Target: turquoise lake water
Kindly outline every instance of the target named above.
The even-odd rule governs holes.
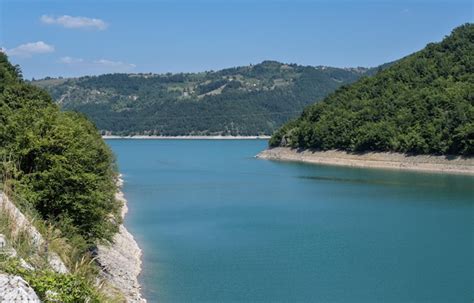
[[[155,140],[109,140],[125,179],[124,192],[131,208],[125,222],[144,251],[141,281],[145,296],[149,302],[450,302],[474,302],[474,177],[309,165],[258,160],[252,157],[267,146],[265,141]]]

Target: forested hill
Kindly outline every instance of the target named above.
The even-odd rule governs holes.
[[[400,60],[391,66],[372,77],[364,78],[353,84],[339,89],[321,102],[307,107],[299,118],[285,125],[274,134],[270,142],[270,146],[288,146],[305,149],[310,148],[323,150],[336,149],[358,152],[369,151],[391,151],[420,154],[459,154],[472,156],[474,152],[474,24],[466,24],[457,28],[441,42],[428,44],[424,49]]]
[[[270,134],[288,120],[298,116],[306,105],[320,100],[342,85],[354,82],[366,73],[371,73],[375,69],[357,68],[342,68],[300,66],[293,64],[284,64],[273,61],[265,61],[256,65],[232,68],[213,72],[170,74],[110,74],[98,76],[66,79],[45,79],[32,82],[36,85],[45,88],[64,109],[82,112],[96,123],[97,127],[104,132],[121,135],[136,134],[175,135],[249,135]]]

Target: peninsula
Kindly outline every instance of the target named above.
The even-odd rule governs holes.
[[[474,76],[471,63],[474,58],[474,24],[465,24],[455,29],[442,42],[429,44],[422,50],[404,58],[372,77],[364,78],[351,85],[339,89],[322,101],[306,108],[300,117],[286,124],[275,133],[269,141],[270,149],[259,154],[258,158],[363,167],[372,167],[473,174],[474,152],[474,110],[472,99]]]

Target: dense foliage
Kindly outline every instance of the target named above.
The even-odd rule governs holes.
[[[0,52],[0,160],[2,164],[0,172],[9,183],[17,202],[23,207],[30,208],[44,219],[58,226],[66,235],[79,236],[91,243],[97,239],[109,239],[117,229],[118,206],[114,197],[115,189],[113,163],[113,155],[98,133],[97,129],[81,114],[61,112],[45,91],[22,80],[17,68],[11,65],[4,54]]]
[[[441,42],[428,44],[424,49],[400,60],[391,66],[372,77],[364,78],[353,84],[339,89],[324,100],[305,109],[301,117],[285,125],[274,134],[270,142],[271,146],[286,146],[327,150],[336,149],[356,152],[371,151],[391,151],[420,154],[451,154],[474,155],[474,24],[466,24],[459,27]]]
[[[304,107],[312,102],[322,99],[341,85],[352,83],[371,70],[362,68],[344,69],[325,67],[306,67],[293,64],[289,65],[271,61],[266,61],[257,65],[232,68],[214,72],[178,74],[114,74],[74,79],[44,79],[32,83],[48,90],[64,109],[82,112],[96,123],[97,127],[104,132],[122,135],[135,134],[176,135],[249,135],[270,134],[285,122],[301,113]]]

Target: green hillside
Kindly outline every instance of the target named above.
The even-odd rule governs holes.
[[[113,154],[92,123],[83,114],[62,111],[45,91],[23,81],[19,67],[10,64],[6,55],[0,52],[0,188],[27,217],[42,235],[45,240],[42,244],[18,226],[17,217],[8,215],[8,211],[0,211],[0,233],[7,237],[10,245],[18,251],[13,255],[0,252],[0,272],[20,276],[26,280],[43,302],[119,302],[120,295],[98,276],[99,269],[95,264],[89,251],[99,243],[107,243],[117,231],[121,219],[119,212],[121,205],[114,197],[117,189],[115,181],[116,172]],[[58,253],[70,273],[59,273],[54,271],[50,259],[50,252]],[[33,267],[24,267],[25,261]],[[50,299],[50,292],[54,294],[54,300]]]
[[[4,54],[0,52],[0,181],[6,182],[9,190],[27,210],[61,228],[64,234],[78,236],[91,243],[97,239],[110,238],[117,229],[117,222],[109,219],[111,214],[117,214],[119,206],[116,202],[114,196],[116,188],[114,182],[113,155],[98,133],[97,129],[81,114],[70,112],[62,112],[45,91],[23,81],[18,67],[10,64]]]
[[[342,87],[321,102],[307,107],[299,118],[286,124],[274,134],[270,142],[271,146],[288,146],[305,149],[309,148],[322,150],[337,149],[354,152],[375,151],[391,151],[420,154],[451,154],[474,155],[474,24],[466,24],[457,28],[441,42],[428,44],[424,49],[400,60],[372,77],[366,77],[351,85]]]
[[[115,74],[69,79],[43,79],[32,83],[46,89],[65,110],[75,110],[85,114],[104,132],[116,134],[195,135],[247,135],[270,134],[288,120],[298,116],[305,106],[326,96],[342,85],[354,82],[363,75],[375,71],[363,68],[351,68],[345,69],[326,67],[308,67],[265,60],[262,64],[198,73],[166,74]]]

